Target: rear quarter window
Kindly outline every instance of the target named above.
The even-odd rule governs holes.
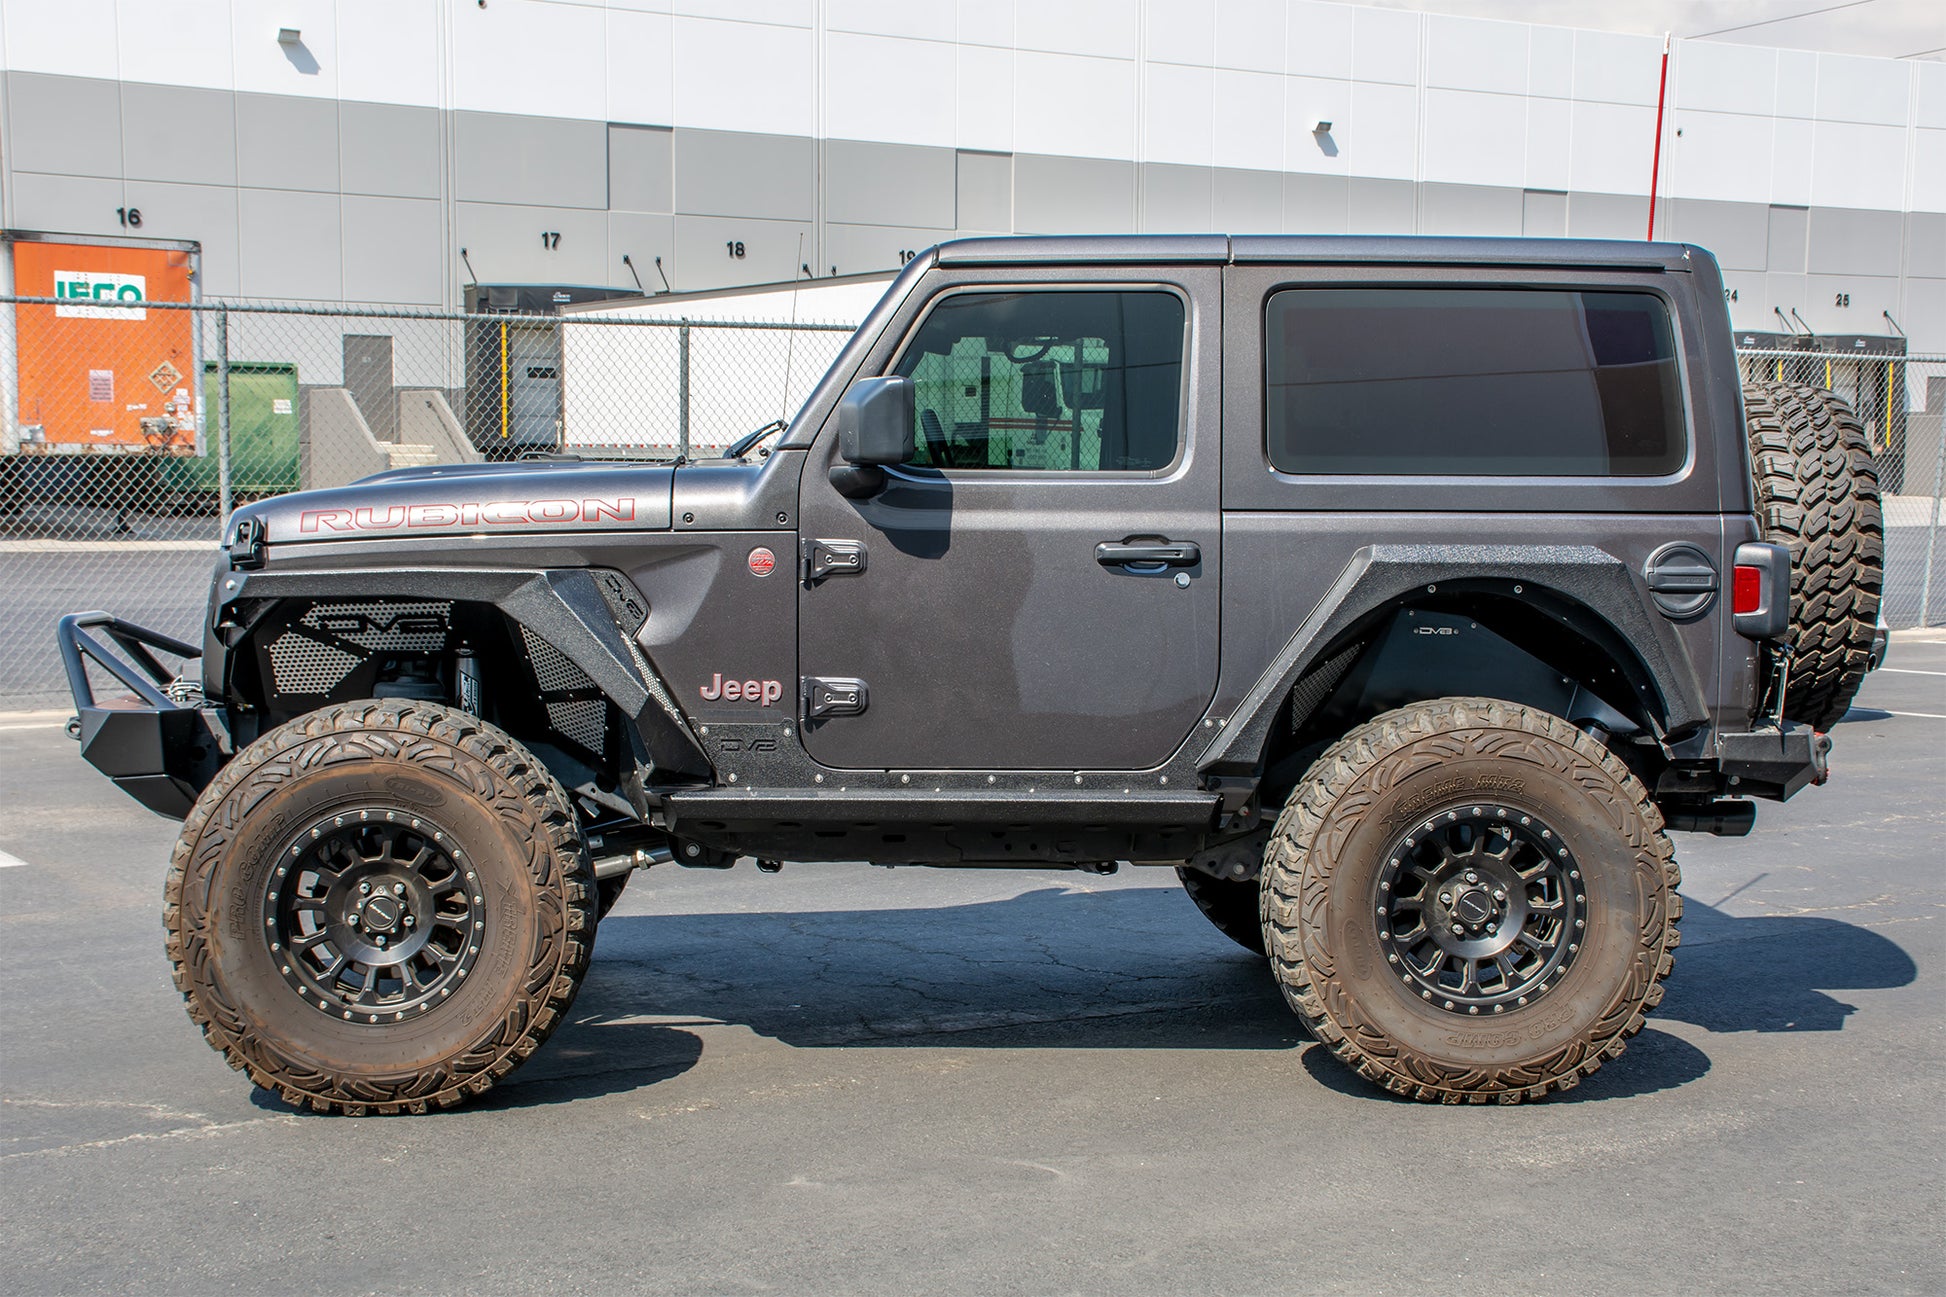
[[[1266,306],[1266,449],[1271,465],[1282,473],[1319,475],[1663,476],[1679,470],[1687,454],[1674,332],[1666,302],[1655,294],[1629,291],[1391,287],[1304,288],[1275,291]]]

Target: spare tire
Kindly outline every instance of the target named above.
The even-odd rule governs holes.
[[[1845,714],[1868,669],[1882,591],[1883,521],[1876,467],[1865,431],[1849,405],[1833,393],[1806,385],[1781,382],[1754,382],[1743,387],[1758,519],[1764,540],[1788,546],[1792,554],[1789,642],[1793,651],[1784,717],[1825,731]]]

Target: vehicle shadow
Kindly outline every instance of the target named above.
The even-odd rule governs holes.
[[[1647,1027],[1630,1041],[1621,1060],[1605,1062],[1600,1070],[1569,1090],[1550,1095],[1546,1102],[1574,1104],[1633,1097],[1676,1088],[1701,1078],[1711,1069],[1708,1055],[1698,1047],[1667,1032]],[[1319,1042],[1303,1051],[1300,1061],[1311,1078],[1327,1089],[1350,1096],[1413,1105],[1421,1101],[1385,1090],[1361,1077],[1337,1059]]]
[[[645,1089],[685,1073],[700,1060],[704,1043],[695,1033],[664,1022],[642,1022],[638,1013],[589,1013],[582,1007],[585,991],[569,1017],[544,1048],[510,1078],[467,1107],[469,1111],[506,1110],[550,1105]]]
[[[1690,899],[1682,921],[1683,943],[1677,952],[1677,968],[1656,1018],[1689,1022],[1714,1032],[1838,1031],[1858,1008],[1829,992],[1890,989],[1910,984],[1918,974],[1913,954],[1880,932],[1841,920],[1813,915],[1737,917]]]
[[[638,1089],[679,1074],[697,1062],[703,1045],[692,1028],[731,1024],[800,1048],[886,1047],[1297,1050],[1306,1070],[1331,1089],[1367,1096],[1382,1095],[1311,1042],[1261,963],[1209,928],[1179,889],[1146,886],[1075,892],[1053,885],[1002,901],[936,908],[668,915],[617,914],[603,923],[593,965],[569,1024],[490,1104],[522,1106]],[[1739,917],[1691,900],[1682,925],[1685,938],[1666,999],[1625,1057],[1562,1097],[1572,1102],[1640,1095],[1688,1084],[1710,1070],[1706,1051],[1652,1024],[1678,1020],[1715,1032],[1839,1030],[1857,1008],[1829,992],[1908,985],[1918,973],[1912,955],[1877,931],[1819,916]]]
[[[579,1000],[570,1018],[532,1059],[515,1072],[511,1079],[453,1111],[467,1113],[537,1107],[645,1089],[689,1071],[701,1057],[703,1042],[695,1033],[664,1022],[643,1022],[638,1014],[585,1013]],[[308,1111],[289,1104],[274,1091],[256,1086],[250,1100],[258,1108],[281,1114]]]

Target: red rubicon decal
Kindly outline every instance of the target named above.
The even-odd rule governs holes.
[[[752,550],[748,557],[748,565],[751,572],[760,577],[769,575],[776,568],[776,559],[774,554],[769,548],[759,547]]]
[[[299,530],[303,533],[377,531],[486,526],[564,525],[576,523],[631,522],[636,518],[637,499],[630,497],[608,498],[521,500],[404,505],[308,510],[301,514]]]

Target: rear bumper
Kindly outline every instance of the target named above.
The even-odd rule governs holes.
[[[62,617],[56,634],[78,716],[70,730],[80,743],[84,758],[143,805],[165,816],[183,819],[222,764],[227,735],[220,712],[172,698],[166,693],[177,676],[156,657],[156,651],[191,660],[200,654],[196,648],[99,611]],[[133,691],[127,695],[97,700],[87,671],[90,662]],[[92,632],[99,632],[115,645],[112,650]]]
[[[1828,735],[1805,726],[1786,722],[1774,728],[1721,734],[1718,763],[1729,793],[1784,801],[1806,786],[1823,784],[1828,776],[1828,757],[1833,743]]]

